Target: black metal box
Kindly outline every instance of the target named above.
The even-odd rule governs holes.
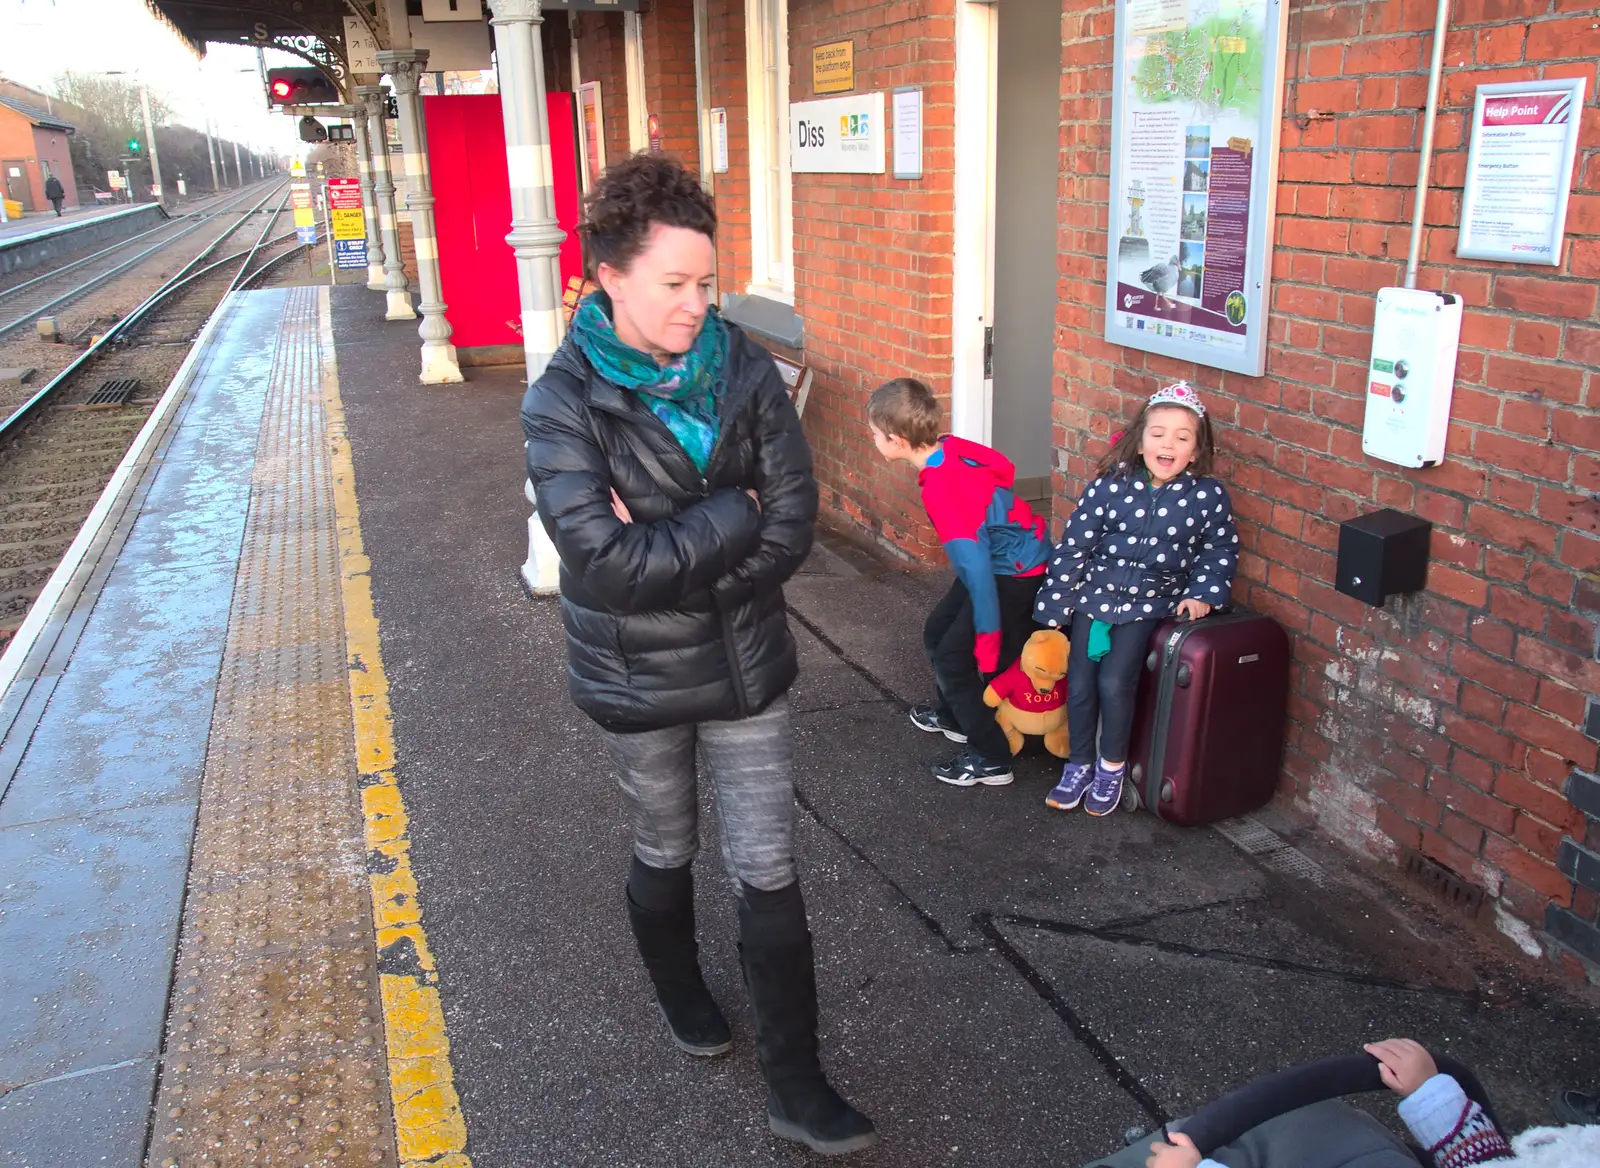
[[[1372,605],[1381,606],[1389,595],[1418,591],[1425,588],[1432,522],[1386,508],[1346,521],[1340,525],[1336,570],[1336,590]]]

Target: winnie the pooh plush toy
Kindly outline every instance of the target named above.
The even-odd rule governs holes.
[[[1066,681],[1069,641],[1061,631],[1052,629],[1035,632],[1026,643],[1018,661],[995,677],[985,690],[984,702],[997,710],[995,716],[1014,755],[1022,750],[1025,735],[1042,736],[1045,748],[1057,758],[1067,758],[1069,749],[1066,702],[1067,688]]]

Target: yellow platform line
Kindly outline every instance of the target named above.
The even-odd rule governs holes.
[[[370,563],[363,546],[353,466],[333,347],[330,297],[325,288],[319,293],[321,369],[337,525],[349,680],[367,850],[387,858],[391,871],[369,875],[378,950],[415,953],[406,973],[379,972],[398,1154],[404,1168],[470,1168],[466,1127],[456,1093],[436,968],[423,928],[419,889],[409,859],[408,819],[394,773],[395,750],[389,694],[371,588]]]

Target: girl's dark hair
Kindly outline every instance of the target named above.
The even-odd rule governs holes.
[[[1140,462],[1139,449],[1151,407],[1147,402],[1115,442],[1096,468],[1096,477],[1136,470]],[[1211,475],[1215,446],[1210,416],[1198,416],[1197,421],[1195,455],[1188,468],[1198,477]],[[1161,402],[1153,408],[1186,410],[1184,406]]]
[[[642,250],[654,224],[693,229],[714,240],[717,222],[713,201],[698,181],[678,161],[662,154],[638,153],[608,167],[586,197],[584,218],[577,228],[592,277],[603,263],[625,272]]]

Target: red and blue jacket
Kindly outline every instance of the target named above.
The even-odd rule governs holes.
[[[1001,620],[995,576],[1043,576],[1049,552],[1046,521],[1012,493],[1015,466],[999,451],[958,437],[946,436],[918,475],[924,506],[956,573],[971,597],[976,634],[974,652],[979,672],[989,674],[998,670],[1001,641]]]

